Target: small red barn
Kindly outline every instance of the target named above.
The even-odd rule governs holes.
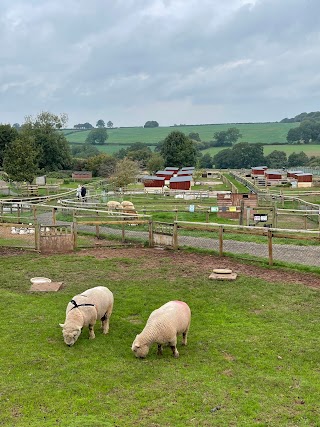
[[[296,173],[293,178],[297,180],[298,186],[299,187],[311,187],[312,185],[313,179],[313,175],[310,173]]]
[[[161,170],[157,171],[155,175],[158,177],[163,177],[167,180],[169,180],[174,174],[175,173],[171,170]]]
[[[164,177],[152,176],[147,175],[147,176],[142,177],[141,181],[143,182],[145,188],[146,187],[155,187],[160,188],[164,187],[165,183],[165,179]]]
[[[264,172],[267,170],[267,166],[260,166],[258,167],[253,167],[251,170],[251,175],[254,176],[264,176]]]
[[[72,179],[77,180],[91,180],[92,178],[92,172],[90,171],[74,171],[72,174]]]
[[[269,170],[270,171],[265,171],[265,176],[267,180],[281,180],[282,178],[282,173],[277,171],[273,171]]]
[[[181,171],[190,170],[194,171],[195,169],[195,167],[184,167],[180,169]]]
[[[297,170],[295,171],[287,171],[287,177],[290,178],[294,178],[296,174],[301,174],[304,172]]]
[[[177,167],[167,167],[166,166],[165,171],[173,171],[174,174],[178,172],[179,168]]]
[[[192,176],[179,176],[181,177],[176,176],[178,177],[173,177],[171,178],[169,183],[170,187],[170,189],[179,190],[190,190],[191,186],[192,178]]]
[[[180,170],[177,172],[177,176],[192,176],[193,174],[193,170]]]

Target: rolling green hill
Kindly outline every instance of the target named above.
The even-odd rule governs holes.
[[[153,145],[164,139],[172,131],[177,130],[187,134],[194,132],[199,133],[200,137],[202,141],[211,141],[215,132],[226,130],[231,127],[235,127],[240,130],[242,137],[239,142],[244,141],[252,143],[256,143],[260,142],[266,144],[271,144],[275,142],[286,142],[286,138],[288,130],[299,125],[299,123],[252,123],[250,124],[223,124],[179,126],[173,127],[143,128],[144,127],[122,128],[108,129],[108,136],[107,144],[127,145],[137,142],[142,142],[149,145]],[[69,143],[84,143],[87,136],[90,130],[78,131],[65,130],[64,132]]]
[[[274,150],[284,151],[288,156],[293,152],[304,152],[309,156],[320,156],[320,145],[276,145],[273,143],[285,143],[287,134],[290,129],[299,125],[299,123],[252,123],[250,124],[232,124],[192,125],[169,127],[147,128],[140,127],[107,129],[108,139],[106,144],[102,146],[96,146],[102,153],[109,154],[113,154],[117,152],[122,148],[126,148],[131,144],[138,142],[142,142],[146,144],[153,150],[156,144],[167,136],[171,132],[177,130],[182,132],[187,135],[192,132],[198,132],[202,141],[211,141],[215,132],[226,130],[231,127],[237,127],[240,131],[243,137],[237,142],[261,143],[266,144],[264,148],[264,155],[268,155]],[[90,130],[69,130],[62,130],[70,144],[83,144]],[[226,147],[212,147],[202,151],[203,154],[208,153],[213,156]]]

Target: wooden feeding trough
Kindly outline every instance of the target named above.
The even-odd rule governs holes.
[[[237,278],[237,274],[232,272],[232,270],[230,269],[224,268],[226,269],[220,268],[215,268],[211,274],[210,273],[209,279],[220,280],[234,280]]]

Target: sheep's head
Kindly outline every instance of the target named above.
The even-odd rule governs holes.
[[[133,343],[131,348],[134,353],[136,357],[143,358],[145,358],[147,355],[149,351],[149,349],[148,345],[144,344],[142,344],[139,340],[139,335],[137,335],[136,338]]]
[[[78,327],[74,325],[70,325],[60,324],[60,325],[62,328],[62,330],[64,341],[68,346],[70,346],[74,345],[80,335],[81,331],[81,327]]]

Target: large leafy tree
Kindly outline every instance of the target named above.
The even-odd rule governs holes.
[[[232,148],[226,149],[220,151],[215,155],[213,159],[215,167],[220,168],[232,168],[236,169],[245,168],[249,168],[255,166],[263,165],[265,162],[265,158],[263,154],[263,144],[250,144],[247,142],[240,142],[242,143],[235,144]]]
[[[100,151],[96,147],[89,144],[80,144],[72,147],[71,152],[73,157],[78,158],[86,159],[100,154]]]
[[[4,165],[3,164],[3,157],[6,147],[16,139],[18,135],[18,131],[14,128],[12,127],[8,124],[0,124],[0,166]]]
[[[292,152],[288,157],[288,167],[291,167],[304,166],[308,165],[310,159],[308,157],[304,152],[298,152],[300,153]]]
[[[136,142],[126,149],[126,157],[134,161],[138,161],[141,166],[141,167],[145,167],[152,155],[152,152],[150,148],[145,144],[140,142]]]
[[[107,123],[107,127],[109,128],[113,128],[113,122],[112,121],[108,121]]]
[[[190,166],[195,166],[196,162],[197,155],[197,151],[195,143],[188,137],[183,133],[179,131],[173,131],[167,136],[161,145],[161,149],[160,153],[164,159],[165,166],[173,166],[177,167]]]
[[[139,167],[137,163],[127,158],[124,158],[118,162],[115,171],[115,173],[111,176],[109,181],[117,188],[122,188],[127,185],[131,183],[135,182],[137,176],[139,172]]]
[[[265,157],[266,163],[267,166],[273,168],[282,168],[287,166],[287,157],[285,151],[273,150],[270,154]]]
[[[100,119],[99,119],[96,124],[97,127],[99,128],[103,128],[105,127],[105,123],[104,120]]]
[[[213,159],[210,155],[209,153],[205,153],[204,155],[200,156],[199,161],[199,167],[202,168],[208,169],[212,168],[213,164]]]
[[[242,137],[242,135],[238,129],[234,127],[226,130],[227,131],[222,131],[214,133],[214,141],[213,146],[231,146],[236,143],[238,139]]]
[[[49,112],[42,112],[34,118],[32,116],[28,116],[21,130],[20,135],[26,136],[34,138],[38,159],[39,169],[45,171],[51,171],[60,170],[69,167],[71,162],[71,156],[68,142],[63,134],[59,130],[65,126],[67,122],[67,114],[56,115]]]
[[[312,120],[305,120],[300,123],[299,127],[290,129],[287,135],[287,140],[289,144],[302,143],[306,144],[315,143],[320,143],[320,123]]]
[[[100,128],[94,129],[90,131],[86,139],[86,143],[95,145],[96,144],[101,145],[105,144],[106,140],[107,140],[108,136],[106,128],[102,127]]]
[[[159,170],[162,170],[164,166],[164,160],[162,156],[158,153],[153,153],[148,162],[147,163],[147,169],[151,175],[152,174],[153,174]]]
[[[34,137],[25,133],[20,135],[6,147],[4,154],[3,165],[4,170],[8,175],[9,179],[20,182],[23,181],[32,182],[38,172],[38,152]]]
[[[159,127],[159,123],[156,121],[147,121],[144,126],[144,128],[152,128]]]
[[[112,156],[105,154],[100,153],[100,154],[94,156],[89,158],[88,159],[86,163],[86,169],[92,171],[93,175],[94,176],[105,176],[103,177],[109,176],[114,172],[116,164],[116,159]],[[105,165],[103,169],[104,173],[103,175],[100,175],[100,172],[103,165]]]

